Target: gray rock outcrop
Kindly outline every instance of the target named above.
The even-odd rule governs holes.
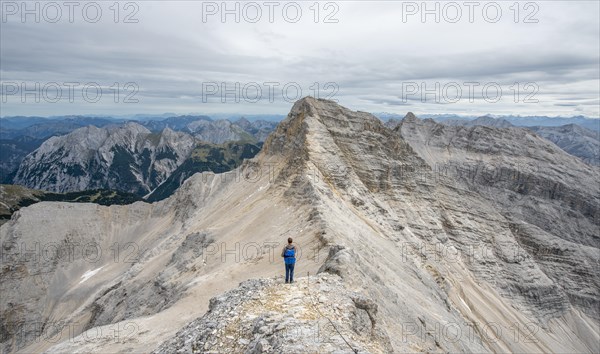
[[[389,337],[377,322],[377,305],[373,300],[345,289],[340,277],[323,274],[315,276],[297,278],[293,284],[282,285],[279,279],[252,279],[244,282],[237,288],[210,300],[209,311],[202,317],[192,322],[177,333],[174,338],[162,344],[154,353],[260,353],[335,352],[386,353],[392,350]]]

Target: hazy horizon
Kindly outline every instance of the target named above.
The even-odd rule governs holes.
[[[98,118],[121,119],[133,119],[137,117],[143,119],[156,119],[189,116],[206,116],[217,119],[224,118],[253,118],[269,120],[275,118],[283,119],[288,113],[258,114],[249,114],[236,112],[228,113],[223,112],[207,113],[198,112],[176,113],[165,112],[163,113],[143,113],[121,114],[76,114],[78,113],[59,115],[12,115],[0,116],[0,119],[6,119],[19,117],[28,118],[39,118],[54,119],[68,117],[83,117]],[[384,111],[378,112],[367,112],[376,116],[381,115],[399,117],[403,117],[409,113],[413,113],[418,116],[428,117],[433,116],[454,116],[466,119],[488,116],[499,119],[507,117],[522,118],[526,118],[541,117],[551,119],[569,119],[573,118],[600,119],[600,117],[593,117],[582,115],[558,115],[554,116],[542,115],[526,115],[512,114],[498,115],[490,113],[475,115],[452,113],[434,113],[406,111],[405,113],[385,112]]]

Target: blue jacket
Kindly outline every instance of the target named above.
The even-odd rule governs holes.
[[[296,261],[296,250],[297,252],[295,245],[291,245],[287,244],[289,245],[284,246],[281,256],[285,258],[284,259],[285,264],[294,264]]]

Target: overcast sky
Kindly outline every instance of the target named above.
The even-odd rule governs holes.
[[[62,0],[48,6],[46,2],[28,3],[29,15],[21,15],[20,2],[2,0],[1,50],[2,116],[31,115],[165,113],[196,113],[287,114],[294,100],[308,95],[332,98],[351,109],[374,112],[414,113],[506,114],[566,116],[577,115],[599,117],[600,63],[599,1],[532,1],[513,6],[514,1],[480,2],[472,7],[464,2],[428,2],[426,10],[419,2],[383,1],[284,2],[228,2],[227,7],[233,12],[223,17],[222,2],[172,1],[142,1],[120,2],[118,13],[113,1],[80,2],[70,9]],[[432,12],[422,19],[425,10]]]

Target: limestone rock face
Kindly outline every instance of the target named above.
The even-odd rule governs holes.
[[[193,175],[169,198],[157,203],[105,207],[42,202],[20,210],[0,230],[0,239],[14,259],[19,242],[30,246],[41,241],[95,243],[105,252],[92,263],[87,253],[71,259],[47,256],[42,263],[3,261],[2,289],[3,350],[66,352],[156,352],[195,351],[272,352],[308,350],[330,352],[350,350],[339,335],[311,342],[284,330],[288,326],[309,331],[330,317],[352,347],[364,352],[598,352],[600,343],[598,303],[600,284],[598,276],[600,172],[530,131],[514,128],[445,126],[409,115],[393,130],[370,114],[351,111],[333,102],[307,97],[295,103],[288,116],[266,140],[261,153],[235,170],[221,175],[206,173]],[[69,338],[52,343],[34,339],[57,333],[37,333],[39,337],[20,337],[14,334],[19,322],[37,320],[58,331],[47,324],[56,319],[85,324]],[[287,237],[293,237],[301,252],[296,265],[297,284],[282,284],[283,263],[278,255]],[[138,329],[128,337],[90,340],[89,331],[101,332],[124,325]],[[116,263],[110,249],[114,244],[133,243],[136,257]],[[309,289],[323,315],[306,302]],[[307,270],[312,276],[315,287],[303,288]]]
[[[504,211],[513,215],[523,214],[520,219],[574,242],[597,247],[600,242],[600,237],[597,232],[599,213],[598,207],[600,186],[597,181],[600,176],[600,170],[584,163],[565,152],[550,142],[523,128],[498,129],[482,126],[466,127],[449,127],[428,119],[402,123],[396,130],[431,166],[434,177],[451,177],[454,183],[461,184],[493,201],[498,207],[501,203]],[[546,205],[543,213],[536,210],[542,204]],[[572,226],[578,224],[578,232],[574,234]]]
[[[509,232],[504,240],[500,233],[492,236],[496,241],[491,244],[495,254],[505,261],[506,272],[489,273],[489,280],[499,284],[499,278],[506,275],[508,279],[498,288],[501,293],[526,307],[535,307],[532,313],[544,322],[567,310],[571,304],[597,321],[599,317],[598,289],[597,264],[594,259],[598,254],[600,240],[598,232],[599,208],[599,170],[564,152],[548,141],[522,128],[497,129],[481,126],[469,127],[448,127],[429,120],[418,120],[411,122],[403,122],[396,132],[427,160],[436,177],[451,177],[453,186],[474,193],[486,200],[507,224]],[[472,269],[483,274],[489,272],[486,264],[474,264]],[[450,227],[450,239],[460,234],[456,227]],[[522,281],[533,276],[537,281]],[[531,265],[529,271],[522,266]],[[514,279],[515,271],[521,274]]]
[[[197,142],[191,135],[166,128],[160,133],[152,133],[141,125],[132,122],[121,126],[99,128],[92,126],[80,128],[64,136],[53,137],[44,142],[38,149],[24,158],[12,182],[32,188],[55,192],[68,192],[103,188],[114,189],[143,195],[151,191],[166,179],[189,155]]]
[[[590,165],[600,166],[600,134],[596,131],[589,129],[577,124],[566,124],[558,126],[523,126],[523,128],[533,131],[538,135],[554,143],[566,152],[579,158]],[[484,126],[500,128],[517,128],[513,124],[504,119],[486,116],[471,120],[446,120],[439,123],[451,126],[461,126],[465,127]],[[385,123],[393,129],[400,123],[395,121]],[[592,123],[587,126],[594,126]],[[523,125],[522,123],[517,125]]]

